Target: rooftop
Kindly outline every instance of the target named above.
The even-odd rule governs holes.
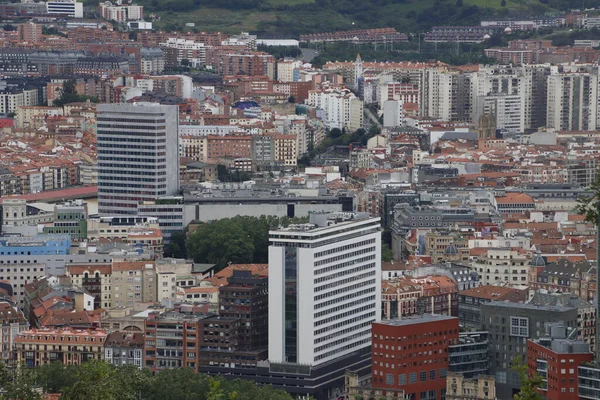
[[[456,320],[458,324],[458,318],[450,316],[442,315],[438,315],[424,314],[422,315],[406,317],[401,319],[387,320],[383,320],[377,324],[381,324],[395,326],[402,326],[419,324],[424,323],[433,323],[443,321],[452,320]]]

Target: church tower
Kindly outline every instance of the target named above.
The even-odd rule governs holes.
[[[357,56],[355,61],[354,80],[354,89],[358,91],[360,88],[360,80],[362,79],[364,70],[363,63],[359,53],[357,53]]]

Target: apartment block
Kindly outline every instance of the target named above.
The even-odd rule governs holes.
[[[136,303],[142,303],[155,302],[157,297],[156,286],[156,279],[155,262],[151,260],[145,261],[113,261],[112,265],[111,286],[111,297],[113,307],[131,307]]]
[[[143,368],[143,357],[144,335],[140,332],[121,332],[117,331],[109,334],[106,339],[104,345],[104,360],[108,363],[117,366],[133,365],[141,369]]]
[[[17,362],[31,368],[47,365],[56,362],[60,362],[65,365],[79,365],[89,360],[102,360],[104,356],[104,343],[108,333],[102,329],[88,330],[76,330],[68,328],[56,329],[44,329],[34,329],[23,331],[15,340],[15,349]]]

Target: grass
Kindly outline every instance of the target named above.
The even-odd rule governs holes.
[[[246,11],[236,11],[227,9],[223,9],[202,7],[191,12],[181,13],[160,13],[162,19],[155,24],[159,27],[163,27],[168,24],[180,23],[184,25],[187,23],[195,23],[196,28],[203,31],[222,31],[228,33],[238,33],[241,31],[251,31],[256,30],[259,23],[264,22],[273,21],[277,18],[274,12]]]

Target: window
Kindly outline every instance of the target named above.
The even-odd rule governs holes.
[[[528,322],[529,322],[527,317],[510,317],[510,336],[529,337],[528,326]]]
[[[416,378],[416,374],[417,373],[413,372],[409,374],[409,383],[412,384],[412,383],[416,383],[417,379]]]
[[[435,380],[436,378],[436,372],[438,371],[434,370],[431,370],[430,373],[430,380]]]
[[[389,385],[394,385],[394,375],[392,374],[386,374],[386,384]]]
[[[406,374],[402,374],[398,376],[398,385],[406,385]]]
[[[427,371],[421,371],[419,374],[419,378],[420,382],[423,382],[427,380]]]
[[[443,368],[440,369],[439,377],[442,378],[446,378],[447,374],[447,369]]]

